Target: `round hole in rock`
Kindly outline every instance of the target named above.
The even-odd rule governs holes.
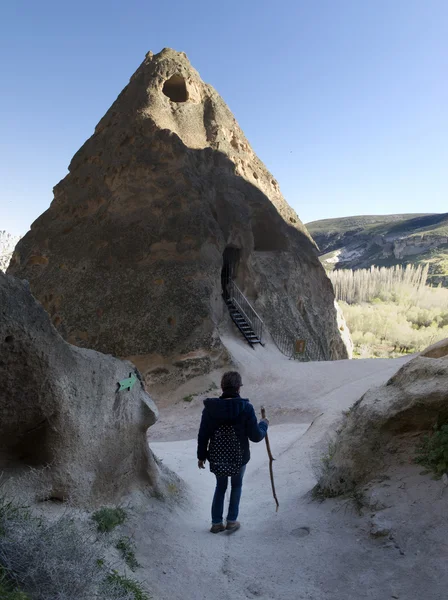
[[[164,82],[162,91],[171,101],[181,103],[187,101],[189,96],[188,93],[185,80],[182,76],[178,75],[174,75]]]
[[[13,343],[14,339],[12,335],[9,335],[5,337],[5,343],[9,344]]]

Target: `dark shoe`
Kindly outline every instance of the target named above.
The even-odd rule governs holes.
[[[227,521],[226,530],[228,533],[232,533],[236,531],[240,528],[240,523],[237,521]]]
[[[212,526],[210,530],[210,532],[215,533],[223,532],[226,529],[222,522],[218,524],[212,524]]]

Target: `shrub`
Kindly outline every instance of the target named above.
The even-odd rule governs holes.
[[[105,594],[110,593],[110,590],[122,590],[123,593],[130,594],[128,596],[134,600],[150,600],[150,596],[144,590],[139,582],[121,575],[116,571],[114,571],[107,576],[103,590]]]
[[[116,547],[120,552],[124,560],[130,569],[134,571],[140,566],[135,556],[135,546],[132,540],[128,537],[122,537],[117,541]]]
[[[416,462],[426,467],[435,473],[437,477],[441,477],[443,474],[448,472],[448,423],[436,429],[433,434],[425,436],[417,448],[416,455]]]
[[[109,570],[104,557],[105,553],[104,537],[98,538],[92,528],[71,518],[67,514],[52,521],[36,517],[26,507],[19,507],[0,497],[0,565],[2,569],[0,576],[0,599],[5,600],[77,600],[83,599],[110,600],[143,600],[147,597],[138,583],[135,589],[125,586],[119,576],[112,578],[108,574]]]
[[[386,357],[421,351],[426,347],[448,336],[448,289],[425,286],[428,268],[408,266],[407,267],[379,268],[373,267],[369,270],[335,270],[330,277],[351,333],[354,344],[354,354],[363,358],[375,356]]]
[[[80,532],[71,518],[62,517],[53,522],[47,522],[32,516],[26,509],[17,508],[3,500],[0,512],[0,525],[2,532],[0,539],[0,563],[13,580],[35,600],[46,600],[53,598],[68,600],[77,600],[84,597],[91,597],[93,584],[100,581],[101,575],[96,561],[99,550],[91,539],[91,532]]]
[[[124,509],[120,507],[116,507],[112,508],[108,507],[104,507],[96,511],[92,516],[92,518],[97,524],[98,531],[102,533],[107,533],[111,531],[121,524],[123,524],[126,519],[126,513]]]
[[[30,600],[28,596],[23,592],[16,588],[8,575],[7,571],[0,565],[0,598],[3,600]]]
[[[331,464],[336,448],[336,442],[332,440],[329,441],[326,453],[319,458],[312,465],[313,472],[318,482],[312,490],[312,495],[313,499],[322,501],[327,498],[333,498],[342,494],[339,490],[334,490],[332,486],[328,483],[331,478]]]
[[[355,348],[355,354],[367,358],[375,355],[390,356],[419,351],[436,342],[448,336],[448,328],[445,324],[445,314],[441,308],[423,309],[414,308],[408,309],[407,305],[385,302],[381,304],[347,304],[341,301],[340,305],[349,326]],[[440,290],[447,294],[448,290]]]

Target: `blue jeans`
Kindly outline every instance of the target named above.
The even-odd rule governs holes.
[[[231,477],[231,491],[230,500],[227,518],[227,521],[236,521],[238,516],[239,506],[242,490],[242,482],[246,468],[245,464],[238,474]],[[223,514],[225,494],[228,486],[228,477],[216,477],[217,482],[212,505],[212,524],[220,524],[223,520]]]

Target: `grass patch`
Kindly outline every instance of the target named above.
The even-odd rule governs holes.
[[[116,547],[120,552],[124,560],[129,568],[133,571],[140,567],[140,565],[137,560],[135,556],[135,545],[131,538],[127,537],[121,537],[116,545]]]
[[[105,536],[98,536],[91,524],[77,520],[66,514],[54,520],[48,520],[44,517],[37,517],[26,507],[20,506],[0,496],[0,600],[47,600],[51,599],[66,600],[149,600],[149,596],[138,582],[119,575],[118,571],[112,571],[105,558],[108,547]],[[128,565],[134,558],[132,544],[124,542],[119,546]],[[116,523],[118,510],[118,521],[123,522],[125,515],[124,509],[113,509]],[[98,513],[104,516],[104,509]]]
[[[355,488],[350,492],[349,497],[353,504],[358,515],[362,515],[363,513],[363,509],[366,505],[366,502],[365,497],[363,491]]]
[[[432,435],[426,435],[416,449],[416,462],[425,467],[435,474],[439,479],[443,474],[448,472],[448,423],[440,427],[436,427]]]
[[[322,502],[327,499],[332,498],[337,498],[340,494],[332,491],[330,488],[323,487],[319,482],[314,487],[311,492],[312,499],[317,501]]]
[[[352,413],[355,407],[357,406],[358,402],[356,402],[347,409],[342,411],[342,415],[346,418],[350,416]]]
[[[82,598],[105,598],[96,594],[104,579],[104,573],[97,563],[98,555],[102,555],[103,547],[95,541],[93,531],[65,515],[53,521],[48,521],[43,518],[32,515],[27,508],[18,506],[0,497],[0,562],[6,575],[1,583],[9,595],[3,589],[0,598],[11,600],[24,600],[28,597],[33,600],[46,600],[50,598],[59,598],[63,600],[76,600]],[[23,592],[7,589],[8,581],[16,583]],[[119,599],[120,595],[110,596],[110,598]]]
[[[97,523],[97,528],[99,532],[103,533],[107,533],[111,531],[121,524],[123,524],[127,517],[126,513],[124,509],[120,507],[111,508],[107,507],[103,507],[97,511],[92,515],[92,519]]]
[[[338,498],[345,498],[352,503],[358,514],[362,514],[362,510],[366,505],[364,493],[358,488],[359,482],[355,480],[350,470],[338,468],[333,463],[337,448],[338,438],[328,442],[327,452],[316,462],[312,463],[312,467],[317,483],[311,491],[311,496],[313,500],[322,502],[327,499]],[[357,405],[355,403],[352,409]]]
[[[134,600],[151,600],[150,596],[144,590],[140,583],[135,580],[129,578],[125,576],[120,575],[117,571],[114,571],[106,577],[106,587],[109,586],[116,589],[121,589],[123,593],[132,594]]]
[[[329,441],[327,452],[321,458],[322,468],[325,474],[330,468],[331,462],[334,456],[336,449],[336,443],[335,441],[331,441],[330,443]]]
[[[183,401],[188,403],[192,402],[196,395],[197,396],[203,396],[211,392],[219,389],[219,388],[214,381],[211,384],[204,392],[196,394],[190,394],[184,397],[183,396]]]
[[[318,482],[312,490],[312,498],[315,500],[322,501],[328,498],[334,498],[341,495],[339,491],[334,490],[328,483],[330,481],[331,463],[336,450],[336,442],[333,440],[328,443],[328,447],[326,452],[312,467],[316,478]]]
[[[0,565],[0,596],[1,600],[30,600],[29,596],[15,587],[5,568]]]
[[[338,498],[345,498],[352,504],[358,515],[363,515],[363,510],[367,505],[363,491],[356,488],[357,487],[350,488],[345,491],[337,490],[333,489],[332,487],[321,482],[320,482],[312,489],[311,493],[312,499],[321,502],[327,499]]]
[[[170,495],[175,496],[179,495],[179,493],[180,491],[178,486],[174,483],[169,483],[167,486],[167,490]]]

